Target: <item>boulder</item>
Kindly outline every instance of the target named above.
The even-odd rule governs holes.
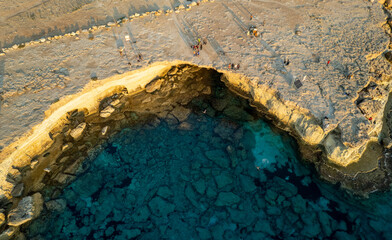
[[[239,203],[241,199],[240,198],[239,196],[231,192],[220,192],[215,203],[216,206],[230,206],[234,204]]]
[[[319,221],[321,225],[323,232],[325,236],[331,236],[333,232],[332,229],[331,225],[330,216],[325,212],[319,212],[318,217],[319,217]]]
[[[222,188],[228,185],[233,183],[234,180],[232,175],[230,173],[226,172],[222,172],[221,174],[215,177],[215,180],[217,184],[218,188]]]
[[[24,188],[24,184],[22,183],[20,183],[16,185],[13,189],[11,193],[12,196],[15,197],[20,197],[22,195]]]
[[[107,126],[103,127],[101,131],[101,135],[104,136],[107,134],[109,127],[110,126]]]
[[[226,153],[224,151],[217,149],[218,150],[213,150],[205,152],[206,157],[210,160],[217,164],[219,166],[223,168],[229,168],[230,166],[230,160]]]
[[[143,222],[147,221],[147,220],[150,216],[150,211],[147,206],[144,206],[140,208],[137,208],[135,214],[133,216],[133,220],[136,222]]]
[[[187,185],[185,189],[185,195],[190,202],[191,202],[194,207],[199,208],[199,204],[198,200],[196,196],[196,194],[192,187],[189,185]]]
[[[319,221],[318,223],[318,218],[316,213],[312,211],[305,212],[307,213],[301,215],[301,219],[303,220],[304,224],[304,226],[300,234],[309,238],[315,238],[321,231],[321,227]]]
[[[197,229],[196,227],[196,231],[198,232],[199,239],[204,240],[211,239],[212,236],[211,235],[210,231],[208,229],[204,228],[202,228],[198,227]]]
[[[0,234],[0,240],[8,240],[12,239],[12,238],[15,234],[16,233],[18,232],[19,228],[17,227],[10,227],[8,228]]]
[[[257,189],[257,188],[252,178],[248,176],[241,174],[240,175],[240,180],[242,188],[243,191],[247,193],[252,192]]]
[[[70,136],[76,141],[80,140],[82,136],[87,125],[84,121],[83,123],[80,123],[76,128],[72,129],[71,133],[70,131]]]
[[[257,221],[254,227],[254,231],[258,232],[262,232],[272,236],[276,235],[275,234],[271,226],[269,221],[266,219],[261,219]]]
[[[193,186],[198,193],[203,195],[205,192],[206,188],[206,184],[204,179],[200,179],[197,181],[192,183]]]
[[[158,190],[157,195],[162,197],[168,199],[168,198],[173,196],[173,192],[172,191],[169,187],[165,186],[161,187]]]
[[[356,239],[355,236],[352,235],[346,232],[342,231],[338,231],[334,233],[333,239],[340,240],[354,240]]]
[[[146,92],[149,93],[155,92],[157,90],[161,88],[162,84],[164,81],[163,77],[162,79],[157,80],[149,83],[149,84],[146,85]]]
[[[66,207],[66,201],[63,199],[55,199],[57,200],[52,200],[45,203],[46,208],[50,211],[62,212]]]
[[[297,195],[291,199],[292,201],[292,205],[294,212],[300,214],[305,212],[306,208],[306,201],[299,195]]]
[[[228,208],[228,211],[230,215],[231,221],[237,224],[247,226],[247,227],[253,224],[257,216],[257,214],[248,207],[248,209],[244,210],[238,210],[230,208]]]
[[[218,126],[214,128],[214,132],[222,138],[228,140],[233,136],[234,132],[238,126],[238,125],[232,122],[226,121],[221,121],[218,125]]]
[[[392,0],[385,0],[385,1],[384,5],[388,8],[390,8],[392,5]],[[388,53],[390,53],[389,51]]]
[[[251,121],[254,119],[253,116],[248,113],[243,109],[239,107],[232,105],[224,109],[223,113],[227,116],[233,119],[243,121]]]
[[[274,191],[272,189],[268,189],[266,192],[265,196],[265,200],[273,205],[275,205],[275,202],[278,196],[278,194]]]
[[[187,108],[180,106],[178,106],[174,108],[171,113],[179,122],[182,122],[186,120],[190,114],[191,112],[191,110]]]
[[[166,216],[174,211],[175,207],[175,205],[167,201],[160,197],[156,197],[152,199],[148,204],[153,214],[159,217]]]
[[[62,151],[64,152],[73,147],[73,145],[70,141],[69,143],[65,143],[62,147]]]
[[[5,214],[4,213],[0,213],[0,227],[4,225],[3,224],[5,223]]]
[[[105,118],[107,118],[111,116],[111,114],[115,111],[115,107],[114,109],[113,107],[109,105],[110,106],[108,106],[100,112],[100,117]]]
[[[119,239],[133,239],[140,235],[141,233],[142,232],[138,229],[125,229],[119,237]]]
[[[39,215],[43,207],[43,201],[42,197],[40,193],[35,193],[34,195],[25,197],[19,202],[17,207],[15,209],[11,210],[9,214],[8,215],[8,225],[11,226],[19,226],[25,223],[30,221]]]

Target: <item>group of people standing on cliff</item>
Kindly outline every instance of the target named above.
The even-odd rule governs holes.
[[[205,45],[207,44],[207,40],[205,39],[198,38],[197,40],[197,44],[195,45],[191,45],[191,47],[193,50],[193,52],[194,56],[198,56],[200,55],[200,51],[203,49],[203,44]]]

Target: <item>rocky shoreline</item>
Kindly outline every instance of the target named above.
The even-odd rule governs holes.
[[[181,123],[191,111],[183,107],[198,96],[211,94],[213,79],[221,79],[226,86],[249,100],[250,104],[255,106],[274,121],[276,125],[295,136],[300,144],[306,160],[310,160],[316,167],[322,178],[334,183],[339,182],[345,188],[362,195],[378,190],[388,190],[390,181],[388,163],[389,159],[384,158],[376,164],[380,166],[369,172],[354,171],[346,166],[338,166],[329,160],[331,156],[325,150],[324,139],[328,139],[317,121],[297,108],[289,109],[277,96],[275,92],[260,87],[254,88],[249,80],[239,74],[220,72],[208,67],[200,67],[183,62],[157,63],[145,69],[117,76],[98,83],[92,83],[83,92],[60,101],[47,112],[47,117],[41,125],[35,127],[31,135],[8,147],[2,153],[3,161],[1,165],[1,190],[3,215],[9,220],[4,219],[2,224],[3,232],[0,237],[10,236],[16,233],[19,227],[39,215],[43,202],[40,192],[48,183],[65,186],[75,179],[80,165],[95,147],[105,142],[108,137],[126,127],[139,122],[150,121],[155,117],[162,118],[175,126],[184,127]],[[242,109],[231,109],[227,114],[235,117],[242,116],[246,118]],[[317,158],[306,158],[312,154]],[[288,115],[284,110],[293,112]],[[216,107],[226,109],[218,104]]]

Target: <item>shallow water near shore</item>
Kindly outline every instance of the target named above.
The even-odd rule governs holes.
[[[213,118],[202,112],[191,114],[185,123],[174,128],[165,121],[156,120],[148,124],[125,129],[110,139],[103,151],[98,154],[95,159],[86,162],[87,170],[65,189],[58,199],[47,201],[45,211],[25,230],[29,239],[38,236],[44,239],[265,239],[391,239],[392,220],[387,217],[391,215],[391,194],[380,194],[365,200],[356,199],[333,186],[319,181],[305,165],[300,162],[295,141],[287,135],[270,127],[268,123],[259,119],[248,122],[236,121],[224,116]]]

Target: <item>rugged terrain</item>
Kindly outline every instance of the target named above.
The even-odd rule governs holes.
[[[129,1],[103,3],[99,1],[86,1],[84,6],[68,2],[60,12],[61,1],[49,1],[45,3],[14,5],[13,9],[0,20],[5,23],[1,29],[3,52],[0,57],[0,85],[1,89],[0,122],[0,143],[4,149],[1,156],[9,156],[2,163],[2,181],[15,159],[9,155],[18,144],[5,147],[27,133],[34,136],[30,129],[44,120],[44,113],[52,103],[59,101],[62,97],[79,92],[88,83],[95,80],[98,87],[102,79],[162,61],[182,60],[202,66],[210,66],[222,72],[235,72],[239,75],[227,74],[224,80],[237,90],[243,92],[280,125],[296,136],[302,146],[314,148],[322,152],[315,161],[322,176],[333,182],[343,182],[347,188],[368,192],[387,187],[389,183],[389,154],[387,150],[391,146],[390,125],[391,55],[389,48],[390,39],[389,10],[378,2],[364,1],[256,1],[248,2],[223,0],[176,8],[180,3],[171,1],[145,6],[146,10],[163,9],[159,12],[133,15],[135,11],[144,8]],[[194,56],[192,46],[200,39],[204,44],[199,56]],[[256,37],[246,33],[251,25],[257,26],[260,35]],[[232,63],[241,65],[237,70],[227,67]],[[377,184],[368,184],[377,178]],[[173,8],[176,12],[166,11]]]

